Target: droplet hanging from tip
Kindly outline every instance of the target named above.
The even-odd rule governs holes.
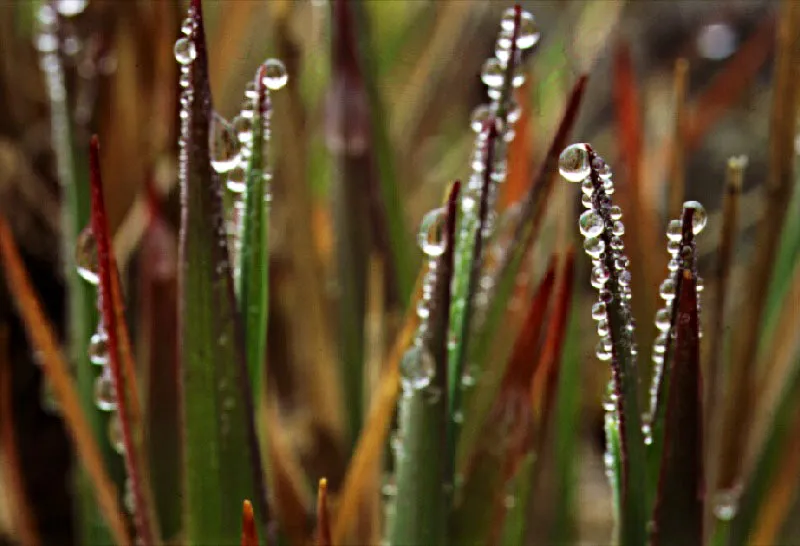
[[[694,211],[692,218],[692,232],[696,235],[703,231],[706,225],[708,217],[705,209],[702,204],[697,201],[686,201],[683,205],[683,209],[693,209]]]
[[[584,143],[573,144],[564,149],[560,155],[559,160],[559,171],[562,177],[571,182],[582,182],[590,173],[589,155],[585,144]]]
[[[81,231],[76,242],[75,257],[76,267],[78,275],[91,285],[99,285],[99,262],[97,252],[97,244],[90,225]]]
[[[446,249],[446,240],[444,234],[444,228],[446,216],[446,212],[444,208],[439,208],[428,212],[423,218],[420,227],[418,238],[419,245],[422,251],[429,257],[437,257],[442,255]]]
[[[264,66],[264,71],[263,82],[266,87],[271,90],[277,90],[282,88],[288,83],[288,74],[284,63],[278,59],[270,58],[265,61]]]

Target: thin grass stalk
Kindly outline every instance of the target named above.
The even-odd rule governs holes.
[[[800,83],[800,42],[796,38],[800,32],[800,4],[791,0],[783,0],[779,21],[777,43],[778,53],[775,68],[773,100],[770,125],[770,172],[765,185],[765,208],[757,229],[755,252],[747,282],[748,289],[744,305],[747,312],[740,315],[732,337],[731,396],[723,427],[722,462],[717,484],[723,495],[741,488],[743,458],[739,455],[745,450],[754,410],[754,387],[757,379],[755,362],[762,321],[765,311],[766,291],[756,288],[769,286],[786,213],[794,183],[794,143],[798,105],[798,87]]]
[[[669,218],[676,218],[680,216],[684,199],[685,187],[685,151],[687,82],[689,69],[689,62],[684,58],[679,58],[675,64],[673,80],[673,89],[675,105],[672,150],[670,165],[670,183],[668,195],[668,205],[667,209]]]
[[[327,480],[323,477],[319,482],[318,488],[316,513],[317,517],[316,530],[316,537],[315,542],[316,546],[332,546],[331,525],[329,516],[327,486]]]
[[[241,546],[259,546],[255,518],[252,503],[248,500],[243,500],[242,521],[242,531],[240,543]]]

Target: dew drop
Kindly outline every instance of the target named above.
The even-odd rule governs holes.
[[[442,255],[446,249],[446,241],[444,233],[446,214],[444,207],[430,211],[423,217],[418,235],[418,242],[421,249],[428,257],[437,257]]]
[[[660,291],[659,291],[661,298],[666,301],[670,301],[675,298],[676,294],[676,288],[674,280],[670,278],[663,281],[660,287]]]
[[[124,454],[125,450],[121,420],[118,412],[115,411],[111,413],[108,423],[108,440],[114,451],[120,454]]]
[[[694,209],[692,220],[692,232],[696,235],[703,231],[707,222],[707,214],[705,209],[702,204],[697,201],[686,201],[683,205],[684,209]]]
[[[407,350],[402,359],[400,366],[402,384],[405,392],[410,392],[423,389],[431,383],[435,370],[435,364],[432,356],[424,347],[414,346]]]
[[[34,44],[37,50],[42,53],[50,53],[55,52],[58,48],[58,39],[56,35],[49,32],[43,32],[36,36],[35,39]]]
[[[581,183],[581,189],[584,195],[588,195],[588,196],[592,197],[594,193],[594,186],[590,178],[588,177],[583,179]]]
[[[597,326],[597,332],[599,336],[603,337],[609,335],[609,322],[604,318],[599,320]]]
[[[239,154],[241,149],[240,142],[231,124],[220,115],[214,112],[211,121],[209,135],[210,161],[212,168],[219,173],[224,173],[229,171],[235,167],[239,159]]]
[[[615,205],[610,208],[610,216],[612,220],[616,221],[621,219],[622,215],[622,211],[620,207]]]
[[[77,239],[75,255],[77,274],[87,282],[93,285],[99,285],[99,268],[96,241],[90,225],[82,230]]]
[[[601,238],[597,237],[587,237],[584,241],[584,249],[587,254],[588,255],[596,260],[602,254],[605,248],[605,243]]]
[[[617,236],[619,236],[623,235],[625,231],[624,224],[620,221],[615,221],[612,226],[612,233]]]
[[[491,88],[498,89],[503,86],[505,80],[504,73],[504,69],[500,61],[496,58],[492,57],[485,62],[481,73],[481,78],[484,84]]]
[[[623,269],[618,276],[618,283],[620,287],[627,288],[630,286],[631,280],[631,272]]]
[[[668,331],[670,329],[671,321],[671,313],[669,308],[662,308],[656,313],[655,322],[656,327],[660,330],[664,332]]]
[[[174,47],[174,55],[177,62],[182,65],[188,65],[195,60],[197,54],[195,45],[193,41],[186,37],[176,40]]]
[[[655,338],[653,349],[654,353],[659,354],[663,354],[666,352],[666,348],[668,339],[668,335],[667,332],[662,332]]]
[[[679,220],[671,220],[668,225],[667,230],[667,237],[670,242],[680,242],[682,238],[682,222]]]
[[[112,379],[105,369],[104,372],[96,378],[94,388],[95,405],[102,411],[115,411],[117,408],[117,401]]]
[[[238,165],[228,172],[226,184],[228,190],[233,193],[240,194],[244,193],[246,189],[246,170],[240,165]]]
[[[278,90],[284,87],[288,81],[288,74],[284,63],[278,59],[270,58],[265,61],[264,66],[264,73],[263,82],[266,87],[271,90]]]
[[[606,305],[603,301],[598,301],[593,304],[591,311],[591,315],[593,319],[598,321],[606,319],[607,315],[607,310]]]
[[[58,0],[56,3],[56,8],[59,14],[66,17],[71,17],[82,13],[88,5],[88,0]]]
[[[589,194],[584,193],[581,198],[581,205],[587,209],[589,209],[593,208],[592,196]]]
[[[492,114],[489,106],[485,104],[481,104],[476,107],[471,114],[470,123],[471,130],[476,133],[481,133],[490,119]]]
[[[596,347],[596,355],[599,360],[604,361],[609,361],[612,357],[611,345],[607,338],[602,338],[598,343]]]
[[[733,519],[738,511],[738,506],[740,493],[739,488],[735,488],[717,492],[714,497],[713,506],[714,513],[717,518],[724,521],[729,521]]]
[[[520,24],[517,41],[516,43],[518,48],[523,49],[527,49],[532,47],[540,40],[540,33],[533,15],[526,11],[522,11],[521,15]]]
[[[587,177],[590,173],[589,155],[585,144],[579,143],[570,145],[560,154],[559,161],[559,171],[562,177],[571,182],[580,182]]]
[[[644,439],[645,445],[651,445],[653,441],[652,430],[650,423],[642,423],[642,432]]]
[[[603,265],[593,268],[591,276],[591,285],[596,288],[602,288],[608,280],[609,276],[609,272]]]
[[[253,135],[252,122],[252,116],[247,115],[247,113],[252,111],[244,109],[239,116],[235,117],[232,123],[233,130],[236,134],[238,139],[244,144],[252,142]]]
[[[579,218],[579,228],[581,233],[586,237],[597,237],[603,232],[604,222],[600,214],[594,210],[589,210],[582,213]]]
[[[108,335],[104,329],[99,328],[91,337],[88,349],[88,355],[91,363],[102,366],[108,363],[109,358]]]

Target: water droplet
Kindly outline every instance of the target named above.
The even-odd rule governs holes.
[[[598,321],[606,319],[607,315],[607,310],[606,305],[603,301],[598,301],[593,304],[591,311],[591,315],[593,319]]]
[[[108,336],[104,328],[98,328],[98,331],[91,336],[88,351],[88,355],[91,363],[102,366],[108,363],[109,357]]]
[[[58,48],[58,39],[55,34],[48,32],[42,32],[36,36],[34,44],[37,50],[42,53],[50,53],[55,52]]]
[[[278,90],[284,87],[288,81],[288,74],[284,63],[278,59],[270,58],[265,61],[264,66],[264,73],[263,82],[266,87],[271,90]]]
[[[79,14],[83,12],[88,4],[88,0],[58,0],[56,3],[56,9],[62,16],[71,17]]]
[[[96,378],[94,388],[95,405],[102,411],[115,411],[117,408],[117,404],[116,395],[112,380],[106,368],[103,373]]]
[[[593,268],[591,276],[591,285],[596,288],[602,288],[608,280],[609,276],[609,272],[603,265]]]
[[[675,298],[676,292],[676,288],[674,280],[670,278],[663,281],[660,287],[660,291],[659,291],[661,298],[666,301],[670,301]]]
[[[660,330],[664,332],[669,331],[671,324],[671,310],[668,308],[662,308],[656,313],[655,322],[656,327]]]
[[[533,15],[526,11],[522,11],[521,15],[520,26],[518,33],[517,43],[517,47],[521,49],[527,49],[532,47],[540,40],[540,33]]]
[[[610,246],[612,250],[615,250],[620,251],[624,248],[624,244],[619,236],[613,236],[610,241]]]
[[[623,269],[618,276],[618,283],[620,287],[625,288],[629,288],[631,281],[631,272]]]
[[[77,239],[75,256],[77,272],[79,276],[92,285],[99,285],[99,268],[96,241],[90,225],[82,230]]]
[[[589,194],[584,193],[581,198],[581,203],[585,208],[589,209],[593,208],[592,196]]]
[[[243,194],[246,190],[246,170],[240,165],[238,165],[228,172],[226,184],[229,191],[238,194]]]
[[[653,349],[654,353],[659,354],[663,354],[666,352],[666,348],[668,340],[668,336],[667,332],[662,332],[655,338]]]
[[[598,343],[596,347],[596,355],[599,360],[604,361],[610,360],[612,357],[612,353],[610,345],[610,341],[608,342],[605,340],[608,338],[602,338]]]
[[[620,221],[614,221],[613,225],[612,226],[612,233],[615,235],[619,236],[623,235],[625,231],[624,224]]]
[[[696,291],[699,293],[703,291],[704,289],[704,282],[703,278],[697,276],[696,281]]]
[[[481,133],[486,125],[489,121],[492,115],[490,107],[484,103],[476,107],[471,114],[470,126],[474,133]]]
[[[435,363],[431,354],[424,347],[414,346],[406,351],[400,364],[401,378],[404,391],[408,392],[423,389],[430,384],[435,372]]]
[[[651,445],[653,441],[651,424],[647,423],[642,423],[642,433],[644,437],[644,441],[645,445]]]
[[[670,254],[674,256],[676,256],[678,253],[681,247],[681,243],[680,241],[676,241],[670,240],[667,245],[667,249]]]
[[[683,209],[694,209],[692,221],[692,230],[695,235],[699,234],[705,228],[707,221],[707,214],[705,209],[702,204],[696,201],[686,201],[683,205]]]
[[[714,495],[713,506],[714,513],[717,518],[724,521],[729,521],[733,519],[738,511],[738,506],[740,494],[740,488],[735,487],[731,489],[719,491]]]
[[[430,310],[427,302],[424,298],[417,301],[416,311],[417,315],[420,319],[424,319],[428,318],[430,314]]]
[[[603,232],[604,222],[600,214],[594,210],[589,210],[582,213],[579,218],[579,228],[581,233],[586,237],[597,237]]]
[[[464,420],[464,416],[462,411],[458,409],[453,415],[453,421],[458,424],[462,424]]]
[[[602,254],[605,249],[605,243],[601,238],[597,237],[587,237],[584,241],[584,249],[587,254],[588,255],[596,260]]]
[[[616,221],[621,219],[622,215],[622,211],[620,207],[615,205],[610,208],[610,216],[612,220]]]
[[[613,293],[609,290],[605,288],[599,290],[598,295],[600,301],[607,304],[612,302],[614,298]]]
[[[174,55],[177,62],[182,65],[188,65],[195,60],[197,54],[195,45],[193,41],[186,37],[176,40],[174,47]]]
[[[442,255],[446,249],[446,240],[444,236],[444,232],[446,213],[445,208],[439,208],[428,212],[422,219],[418,236],[418,242],[420,247],[425,254],[430,257],[437,257]]]
[[[599,320],[597,326],[597,332],[599,336],[603,337],[609,334],[609,322],[604,318]]]
[[[183,88],[189,87],[190,83],[190,77],[188,71],[181,71],[179,79],[179,85]],[[191,95],[185,94],[180,98],[183,103],[183,99],[186,98],[187,104],[191,99]]]
[[[108,423],[108,440],[113,449],[119,454],[123,454],[125,450],[122,427],[121,420],[117,411],[111,413]]]
[[[249,110],[242,110],[239,116],[235,117],[232,122],[233,130],[236,134],[238,138],[244,145],[252,142],[253,135],[252,128],[252,116],[248,116],[246,112],[252,112]]]
[[[491,88],[499,88],[503,86],[505,80],[504,73],[504,69],[500,61],[496,58],[492,57],[485,62],[481,73],[481,78],[484,84]]]
[[[614,265],[617,270],[622,270],[626,269],[629,265],[629,258],[625,255],[620,254],[615,260]]]
[[[680,242],[682,238],[682,222],[679,220],[671,220],[668,225],[667,230],[667,236],[669,241],[673,242]]]
[[[187,17],[182,21],[181,32],[188,36],[192,34],[194,27],[193,21],[191,17]]]
[[[562,177],[571,182],[580,182],[590,174],[589,155],[585,144],[579,143],[568,146],[561,154],[559,158],[559,171]]]
[[[209,135],[210,161],[212,168],[219,173],[224,173],[229,171],[235,167],[239,159],[239,153],[241,149],[240,142],[231,124],[220,115],[214,112],[211,121]]]

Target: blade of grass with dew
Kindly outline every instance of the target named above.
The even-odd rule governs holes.
[[[210,165],[209,134],[212,110],[201,2],[193,0],[186,23],[188,34],[176,42],[176,58],[181,65],[182,78],[187,84],[183,90],[180,180],[182,201],[182,214],[180,234],[179,305],[179,330],[184,437],[185,503],[185,533],[188,542],[207,541],[228,542],[239,536],[241,515],[237,499],[253,499],[260,525],[267,526],[269,517],[259,444],[256,436],[253,400],[244,354],[244,337],[236,305],[224,223],[220,179]]]
[[[138,359],[143,378],[143,436],[155,506],[162,535],[167,540],[176,537],[181,529],[181,501],[173,492],[180,490],[183,477],[180,431],[178,344],[177,308],[178,296],[177,282],[178,250],[176,234],[163,215],[152,185],[148,184],[149,193],[148,197],[149,219],[141,241],[139,295]]]
[[[316,546],[332,546],[331,523],[329,517],[327,494],[327,480],[323,477],[319,482],[317,498],[317,507],[316,511],[317,515],[316,534],[315,542]]]
[[[266,63],[260,66],[256,73],[255,87],[256,91],[253,107],[252,128],[252,140],[244,144],[249,148],[249,157],[246,170],[246,188],[243,220],[241,224],[238,281],[239,312],[242,318],[244,330],[246,360],[254,400],[259,400],[265,391],[265,362],[267,337],[269,269],[268,248],[269,202],[270,191],[268,183],[270,175],[267,164],[266,149],[269,139],[269,120],[271,113],[270,96],[266,82],[269,68]],[[282,66],[275,65],[275,70],[279,71]]]
[[[448,410],[448,380],[447,345],[454,252],[456,216],[460,185],[457,181],[452,188],[445,208],[429,212],[421,225],[422,247],[429,259],[428,272],[424,281],[430,288],[430,296],[423,301],[428,312],[424,328],[419,326],[413,346],[406,352],[400,365],[404,393],[400,400],[399,430],[400,442],[396,449],[396,478],[397,490],[394,502],[394,514],[388,534],[390,544],[444,544],[447,540],[447,515],[453,483],[448,473],[445,445],[450,421]]]
[[[49,2],[40,4],[37,16],[40,26],[37,32],[56,38],[58,46],[55,51],[43,53],[40,60],[43,67],[50,105],[52,142],[55,153],[58,178],[64,191],[62,211],[62,258],[67,286],[68,348],[69,359],[74,367],[84,412],[102,453],[105,464],[118,488],[123,488],[124,472],[120,459],[106,440],[109,417],[96,410],[94,403],[94,384],[96,372],[88,357],[88,345],[97,320],[94,290],[77,272],[75,255],[79,234],[89,221],[90,209],[87,149],[76,142],[73,119],[69,105],[74,103],[67,85],[62,50],[65,37],[55,5]],[[94,501],[88,477],[79,473],[77,477],[78,502],[80,518],[79,531],[82,541],[89,543],[109,542],[111,538]]]
[[[537,238],[547,203],[557,177],[557,164],[559,155],[566,144],[570,131],[576,120],[586,85],[587,77],[583,75],[575,85],[568,100],[563,117],[540,168],[523,202],[519,221],[516,226],[509,251],[504,257],[493,285],[494,291],[490,298],[485,321],[480,331],[474,334],[471,342],[468,361],[480,366],[484,365],[490,351],[491,343],[502,324],[502,318],[512,295],[518,274],[522,266],[524,258]],[[467,417],[473,429],[480,429],[495,395],[495,389],[481,388],[472,395]],[[467,436],[459,440],[458,453],[468,453],[475,438]]]
[[[98,303],[101,308],[102,321],[108,337],[108,361],[120,423],[125,465],[134,503],[134,521],[137,539],[147,546],[159,541],[158,533],[155,528],[151,500],[147,494],[139,442],[133,437],[140,432],[140,412],[136,410],[139,394],[129,380],[132,376],[123,367],[124,351],[130,359],[130,346],[122,347],[128,341],[127,328],[122,311],[123,307],[119,291],[114,289],[113,284],[119,278],[114,258],[105,206],[102,179],[100,169],[100,152],[98,139],[95,135],[91,140],[90,151],[91,226],[97,247],[99,284]]]
[[[791,0],[783,0],[778,26],[773,98],[770,125],[770,171],[764,187],[765,207],[757,229],[755,250],[746,285],[750,287],[745,296],[746,313],[742,313],[734,327],[731,339],[731,394],[723,425],[722,456],[717,485],[723,495],[740,487],[743,459],[740,455],[744,451],[753,417],[754,405],[755,364],[761,327],[765,314],[767,291],[755,288],[770,286],[781,233],[794,185],[795,163],[794,141],[796,134],[796,117],[798,110],[798,90],[800,86],[800,41],[796,39],[800,28],[800,4]]]
[[[665,406],[660,470],[653,517],[654,524],[651,539],[653,545],[703,544],[704,491],[702,387],[699,346],[699,302],[697,290],[696,259],[693,231],[694,208],[684,208],[682,223],[681,266],[678,270],[672,313],[672,327],[674,331],[674,352],[669,362],[669,372],[663,372],[662,381],[668,388],[661,392],[660,405]]]
[[[80,392],[75,389],[68,365],[62,355],[52,326],[46,318],[26,272],[7,221],[0,215],[0,258],[3,264],[6,282],[33,346],[40,351],[44,371],[52,385],[66,428],[73,440],[78,455],[88,479],[97,509],[104,519],[113,541],[121,545],[131,544],[124,517],[121,512],[116,488],[106,470],[105,461],[85,410]]]
[[[530,398],[532,379],[540,362],[536,357],[546,316],[553,294],[555,279],[555,262],[554,258],[533,296],[523,325],[518,335],[498,394],[473,451],[463,471],[463,485],[458,493],[450,524],[452,541],[457,544],[476,544],[495,543],[500,537],[495,534],[501,530],[505,515],[506,485],[515,475],[521,462],[533,446],[534,431],[533,402]]]

